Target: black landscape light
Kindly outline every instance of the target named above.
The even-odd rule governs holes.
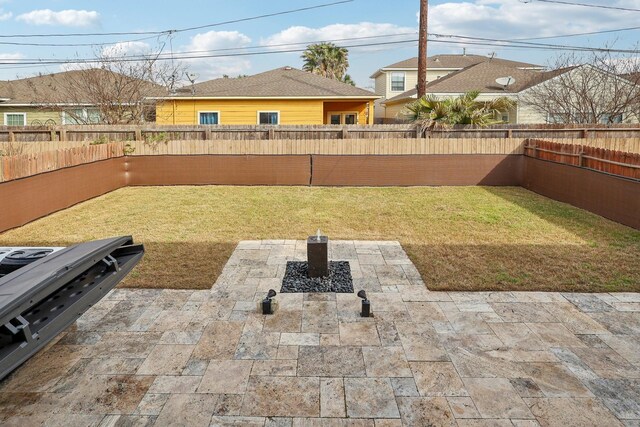
[[[272,289],[270,289],[267,294],[266,298],[262,300],[262,313],[265,315],[273,314],[272,307],[272,298],[276,296],[276,291]]]
[[[356,295],[362,299],[361,317],[371,317],[371,306],[370,302],[367,298],[366,292],[364,290],[360,290]]]

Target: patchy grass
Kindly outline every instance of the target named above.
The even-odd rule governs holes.
[[[246,239],[301,239],[320,228],[333,239],[400,240],[431,290],[640,291],[640,232],[562,203],[555,202],[520,188],[459,187],[351,188],[184,186],[180,187],[130,187],[113,192],[0,235],[0,245],[68,245],[76,242],[130,233],[148,248],[144,260],[123,284],[131,287],[210,288],[237,242]]]

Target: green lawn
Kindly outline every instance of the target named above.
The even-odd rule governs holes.
[[[319,228],[333,239],[399,240],[432,290],[527,290],[582,291],[640,291],[640,232],[570,206],[547,199],[521,188],[464,187],[354,188],[184,186],[125,188],[89,201],[0,235],[0,245],[68,245],[76,242],[130,233],[147,247],[145,259],[123,284],[131,287],[210,288],[237,242],[246,239],[303,239]]]

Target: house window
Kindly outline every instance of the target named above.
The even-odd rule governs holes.
[[[357,115],[355,114],[345,114],[344,117],[344,123],[348,125],[351,125],[356,124],[357,120]]]
[[[358,114],[355,112],[332,112],[327,115],[327,120],[329,124],[336,125],[353,125],[358,123]]]
[[[391,73],[391,91],[395,91],[404,92],[405,90],[405,73],[401,72],[395,72]]]
[[[261,111],[259,112],[258,113],[258,124],[265,125],[278,125],[280,120],[279,119],[280,112],[273,112]]]
[[[199,124],[202,125],[218,125],[219,123],[219,112],[216,112],[211,111],[207,112],[199,112]]]
[[[500,115],[501,121],[504,123],[509,123],[510,121],[510,117],[509,112],[501,112]]]
[[[603,115],[600,119],[600,123],[605,124],[614,123],[614,124],[618,123],[622,123],[623,119],[623,115],[622,114],[618,114],[618,115],[613,116],[610,121],[610,115]]]
[[[568,123],[568,115],[565,113],[551,112],[553,113],[548,113],[547,119],[547,123],[554,124]]]
[[[77,108],[63,111],[62,116],[62,124],[64,125],[95,124],[101,122],[101,118],[100,111],[95,108]]]
[[[4,116],[4,121],[5,125],[10,126],[25,126],[26,122],[26,113],[5,113]]]

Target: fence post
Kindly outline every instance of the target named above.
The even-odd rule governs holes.
[[[584,157],[584,151],[582,150],[580,150],[578,160],[579,158],[579,161],[578,166],[582,168],[583,166],[584,168],[584,160],[583,155]]]
[[[415,138],[418,139],[422,138],[422,128],[420,126],[416,126],[415,129]]]
[[[15,142],[15,133],[13,131],[9,131],[8,138],[10,143],[11,142]]]
[[[582,138],[584,139],[588,139],[589,137],[589,133],[588,128],[587,130],[586,128],[582,130]]]
[[[512,138],[513,136],[513,134],[512,129],[508,129],[507,132],[507,138]]]
[[[205,140],[212,140],[212,132],[211,128],[205,128]]]
[[[55,130],[51,130],[50,133],[50,141],[55,142],[56,140],[56,132]]]
[[[268,130],[267,139],[270,140],[274,140],[275,138],[275,130],[273,128],[269,128]]]
[[[142,141],[142,131],[140,128],[136,128],[134,134],[134,140],[137,141]]]
[[[61,127],[60,134],[60,139],[62,142],[66,142],[67,140],[67,133],[66,129],[62,128]]]
[[[349,139],[349,132],[347,128],[345,127],[343,127],[341,131],[341,138],[344,139]]]

